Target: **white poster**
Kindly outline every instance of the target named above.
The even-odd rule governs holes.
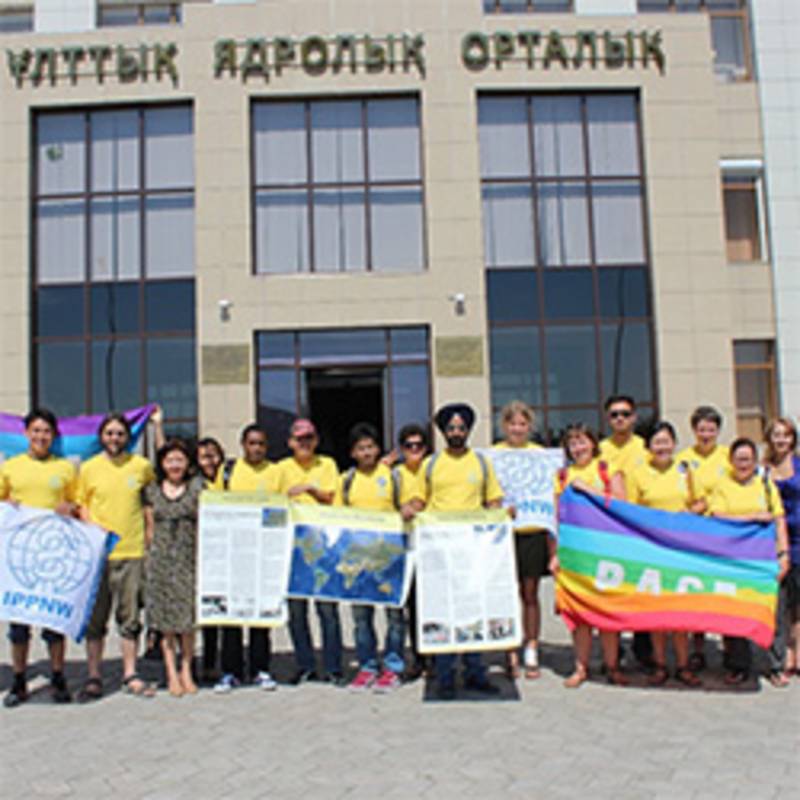
[[[555,533],[554,477],[559,469],[564,466],[564,451],[556,448],[546,449],[491,449],[482,451],[491,459],[499,482],[504,492],[504,507],[514,507],[516,514],[513,524],[515,528],[542,528]]]
[[[287,617],[286,591],[291,561],[293,534],[288,502],[285,497],[259,494],[206,491],[202,493],[200,504],[197,579],[197,621],[199,625],[236,625],[260,627],[273,627],[285,624]]]
[[[90,618],[106,559],[118,538],[99,527],[45,510],[29,508],[8,503],[0,503],[0,620],[50,628],[80,641]]]
[[[521,644],[520,611],[511,522],[505,511],[496,510],[470,513],[421,513],[415,520],[417,582],[418,636],[420,651],[426,654],[499,650],[508,650]]]

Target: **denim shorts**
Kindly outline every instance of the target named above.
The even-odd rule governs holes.
[[[9,641],[13,644],[25,644],[29,642],[31,637],[31,626],[23,624],[11,623],[9,627],[8,636]],[[64,635],[56,631],[44,627],[41,632],[41,639],[50,645],[64,641]]]

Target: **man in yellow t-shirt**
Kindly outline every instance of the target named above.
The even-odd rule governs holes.
[[[113,606],[121,643],[124,691],[133,694],[153,694],[136,671],[137,642],[140,631],[140,600],[144,578],[144,519],[141,499],[142,491],[155,477],[150,461],[127,451],[131,438],[130,424],[122,414],[109,414],[102,421],[98,431],[102,452],[81,465],[78,483],[78,499],[82,518],[117,534],[119,541],[110,555],[97,595],[92,615],[87,630],[87,656],[89,676],[80,697],[85,701],[97,699],[103,694],[101,666],[108,620]]]
[[[24,422],[28,446],[28,452],[11,458],[0,466],[0,500],[7,501],[29,507],[53,510],[64,515],[71,515],[74,511],[76,470],[73,465],[65,459],[51,455],[51,448],[58,433],[57,420],[53,413],[45,409],[35,409],[26,416]],[[9,629],[14,677],[11,688],[4,698],[4,707],[14,707],[28,699],[26,676],[31,630],[29,625],[11,623]],[[45,628],[41,636],[48,646],[51,666],[51,695],[56,703],[69,703],[71,696],[63,673],[66,647],[64,634]]]
[[[468,438],[475,421],[474,410],[465,403],[453,403],[440,408],[433,419],[446,440],[446,449],[427,458],[422,465],[423,477],[419,485],[427,511],[475,511],[485,508],[501,508],[503,494],[490,461],[467,446]],[[498,694],[498,689],[488,679],[479,653],[464,653],[462,657],[465,669],[464,688],[486,694]],[[455,699],[455,655],[439,655],[434,658],[438,685],[438,697],[443,700]]]
[[[338,480],[338,470],[332,458],[315,453],[319,440],[315,426],[309,419],[296,419],[292,425],[288,442],[293,455],[280,461],[277,466],[277,491],[288,496],[294,503],[330,505],[334,501]],[[296,685],[307,681],[319,679],[315,666],[315,660],[308,619],[308,601],[304,599],[289,598],[289,628],[295,653],[296,671],[290,682]],[[324,675],[322,679],[337,686],[343,686],[345,681],[342,670],[342,640],[338,603],[327,601],[314,601],[322,630]]]
[[[341,475],[335,503],[340,506],[387,512],[400,510],[401,479],[398,473],[380,460],[381,450],[378,431],[370,424],[362,423],[354,426],[349,434],[350,452],[356,465]],[[362,692],[371,689],[378,693],[387,693],[399,688],[404,668],[405,621],[403,608],[386,607],[387,625],[382,670],[378,670],[377,637],[374,624],[375,606],[355,603],[352,607],[356,651],[360,669],[350,685],[351,691]]]
[[[278,467],[267,459],[268,443],[267,432],[259,425],[254,423],[245,427],[241,435],[242,457],[221,464],[212,487],[218,491],[275,493],[278,489]],[[244,679],[243,628],[239,626],[220,626],[222,631],[221,665],[223,674],[213,689],[218,694],[226,694],[241,684]],[[248,664],[251,681],[264,691],[273,691],[277,689],[277,684],[270,674],[271,650],[271,637],[269,628],[251,627],[248,633]]]
[[[604,407],[608,424],[612,434],[600,442],[600,456],[607,464],[611,475],[620,472],[626,480],[631,473],[645,462],[647,452],[643,438],[634,433],[637,417],[635,401],[631,397],[624,395],[613,395],[607,399]]]

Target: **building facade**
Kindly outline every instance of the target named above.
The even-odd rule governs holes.
[[[618,0],[272,0],[166,3],[41,0],[0,5],[0,36],[7,58],[0,86],[0,154],[3,176],[0,222],[0,407],[20,412],[36,401],[66,415],[161,402],[173,430],[217,436],[233,447],[242,424],[257,417],[267,425],[278,452],[294,414],[309,414],[322,430],[323,446],[343,457],[345,431],[355,420],[372,420],[390,443],[403,423],[426,420],[435,405],[458,398],[478,410],[477,443],[488,442],[501,405],[518,397],[537,409],[542,438],[554,438],[569,420],[601,426],[603,397],[615,391],[635,395],[645,416],[663,415],[688,436],[688,414],[701,401],[716,404],[727,418],[727,432],[759,433],[764,418],[800,402],[800,375],[794,365],[794,261],[800,257],[795,222],[798,106],[791,43],[800,18],[789,0]]]

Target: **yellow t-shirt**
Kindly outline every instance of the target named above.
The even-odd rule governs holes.
[[[299,485],[310,484],[319,490],[325,492],[335,493],[338,481],[338,469],[333,459],[327,456],[315,455],[314,460],[305,468],[292,456],[283,459],[276,465],[277,471],[276,479],[277,483],[277,491],[282,494],[287,494],[290,489]],[[292,498],[293,502],[304,504],[318,504],[316,499],[307,492]]]
[[[437,454],[429,480],[428,475],[429,465],[433,456],[428,456],[422,463],[420,486],[428,511],[470,511],[483,509],[485,501],[490,502],[502,499],[503,493],[490,460],[485,457],[486,469],[486,485],[484,490],[484,473],[478,457],[474,451],[470,449],[457,457],[445,451]]]
[[[771,479],[767,479],[767,487],[761,475],[756,474],[745,484],[738,483],[729,473],[717,482],[710,496],[708,512],[712,514],[719,514],[725,516],[741,516],[745,517],[760,512],[770,512],[776,517],[785,515],[783,504],[777,488]]]
[[[265,461],[256,466],[250,464],[242,458],[238,458],[233,465],[228,483],[228,490],[235,492],[263,492],[270,493],[278,491],[277,466],[271,462]],[[225,489],[224,480],[225,464],[219,468],[213,486],[214,490],[221,491]]]
[[[606,485],[601,476],[599,465],[601,460],[600,458],[595,458],[583,467],[576,464],[569,465],[566,469],[565,481],[562,481],[562,472],[560,469],[554,477],[554,491],[556,499],[561,494],[564,489],[576,480],[580,479],[581,481],[599,492],[606,492]]]
[[[610,474],[621,472],[627,483],[630,474],[646,462],[648,454],[644,441],[640,436],[634,434],[622,447],[618,446],[610,436],[600,441],[600,457],[607,462]]]
[[[399,498],[401,506],[416,498],[424,500],[425,495],[424,478],[424,471],[421,463],[416,472],[413,471],[404,463],[396,467],[396,473],[399,477],[400,481],[400,487]]]
[[[730,471],[729,448],[723,445],[717,445],[708,455],[704,456],[697,451],[694,446],[687,447],[676,455],[677,462],[686,461],[693,471],[695,483],[695,492],[700,496],[709,496],[720,479],[728,475]]]
[[[519,447],[510,445],[506,440],[496,442],[492,447],[495,449],[508,450],[538,450],[543,449],[541,445],[530,441]],[[549,533],[546,529],[534,527],[514,527],[515,533],[520,534],[543,533]]]
[[[690,492],[686,469],[676,460],[665,470],[660,470],[648,462],[632,472],[627,481],[626,490],[628,500],[646,507],[674,512],[687,511],[690,498]]]
[[[26,453],[14,457],[0,465],[0,500],[9,500],[30,507],[53,510],[62,502],[74,502],[76,497],[76,470],[72,463],[65,459],[52,456],[42,459],[35,458]]]
[[[134,454],[126,454],[115,461],[102,453],[86,461],[81,467],[78,482],[78,502],[88,513],[91,521],[117,534],[120,539],[110,556],[110,560],[136,559],[144,557],[144,524],[141,497],[142,489],[155,479],[153,467],[145,458]]]
[[[356,468],[352,473],[346,472],[340,476],[335,500],[335,505],[378,511],[395,511],[393,480],[390,467],[381,463],[368,474]],[[349,489],[345,494],[345,483],[351,474],[353,479],[349,481]]]

